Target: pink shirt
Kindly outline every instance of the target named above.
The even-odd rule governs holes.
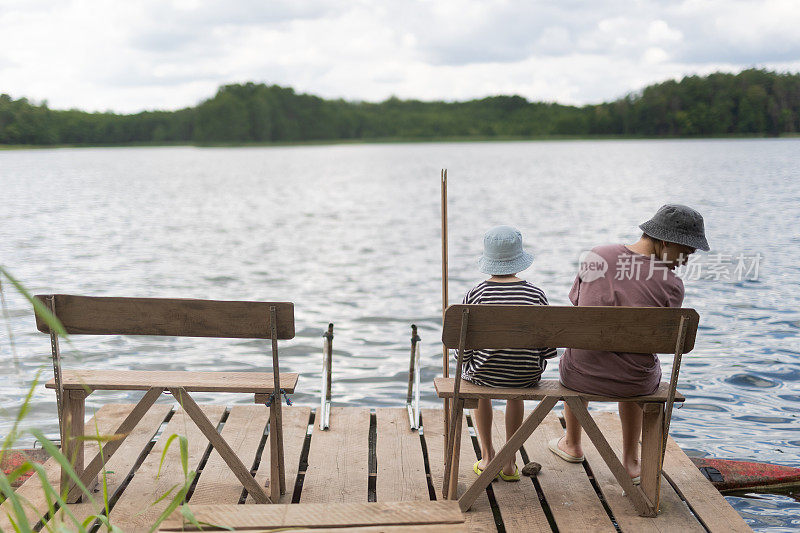
[[[684,295],[683,281],[661,264],[648,257],[631,251],[624,244],[597,246],[591,251],[604,260],[608,267],[604,275],[596,279],[591,275],[576,278],[569,294],[572,304],[580,306],[681,307]],[[560,383],[571,389],[589,393],[613,396],[638,396],[654,393],[661,379],[661,370],[658,356],[653,354],[621,353],[574,349],[567,349],[559,362]]]

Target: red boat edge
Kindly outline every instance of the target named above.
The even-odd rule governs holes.
[[[47,451],[41,448],[34,449],[15,449],[7,450],[2,456],[0,463],[0,467],[5,475],[8,475],[17,468],[27,462],[45,463],[50,457]],[[12,487],[16,489],[20,486],[34,473],[32,469],[22,475],[11,483]]]
[[[800,488],[800,468],[766,463],[724,459],[691,457],[692,461],[720,492],[763,491],[795,489]]]

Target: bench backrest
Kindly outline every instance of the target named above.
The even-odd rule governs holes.
[[[445,312],[442,340],[447,348],[455,349],[459,347],[463,310],[469,309],[465,349],[515,349],[549,347],[559,347],[635,353],[675,353],[681,317],[685,317],[686,335],[682,353],[693,350],[699,318],[698,312],[689,308],[657,308],[507,305],[451,305]]]
[[[54,296],[55,314],[69,334],[110,335],[137,335],[236,338],[271,338],[270,307],[276,307],[276,330],[278,339],[291,339],[295,335],[293,303],[287,302],[219,301],[190,299],[94,297],[58,294],[35,296],[47,305],[50,296]],[[37,315],[37,327],[40,332],[50,333],[48,325]]]

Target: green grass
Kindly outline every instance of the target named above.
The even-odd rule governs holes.
[[[52,518],[44,524],[43,531],[70,531],[89,532],[97,521],[108,532],[117,533],[123,531],[111,522],[105,456],[102,462],[102,486],[103,512],[89,516],[82,523],[75,517],[66,504],[67,487],[62,487],[60,492],[49,482],[44,465],[31,461],[26,461],[9,473],[0,472],[0,503],[7,507],[1,511],[9,518],[15,533],[31,533],[42,516],[35,508],[32,502],[12,489],[12,483],[31,472],[39,478],[47,508],[46,516]],[[72,466],[75,462],[65,456],[58,447],[37,429],[22,430],[24,420],[30,411],[33,395],[44,367],[37,372],[22,404],[15,417],[11,430],[3,440],[0,450],[0,461],[7,454],[22,435],[29,435],[36,438],[80,490],[84,501],[91,503],[96,510],[99,506],[92,493],[82,482]],[[161,458],[162,465],[171,442],[178,440],[184,478],[183,483],[174,486],[158,498],[152,505],[168,500],[168,505],[148,530],[155,531],[162,522],[179,507],[184,520],[200,528],[200,524],[184,501],[197,473],[188,469],[188,442],[185,436],[173,434],[168,439]],[[8,321],[3,290],[3,278],[30,302],[36,315],[47,324],[49,328],[61,337],[67,338],[67,333],[61,322],[14,277],[4,267],[0,266],[0,288],[5,316]],[[82,437],[83,441],[96,442],[102,453],[102,446],[108,441],[119,437],[115,435],[101,435],[96,425],[95,435]],[[34,523],[29,520],[25,509],[34,511],[30,514],[36,518]],[[53,518],[60,509],[63,523]],[[13,336],[9,335],[13,353]]]

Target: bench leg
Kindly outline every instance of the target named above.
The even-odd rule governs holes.
[[[183,387],[177,387],[168,389],[208,440],[217,451],[240,482],[257,503],[273,503],[264,490],[256,481],[227,442],[221,436],[198,405]]]
[[[568,397],[565,401],[596,448],[618,482],[631,499],[633,504],[640,516],[657,516],[653,505],[645,495],[640,486],[635,486],[621,462],[590,415],[581,398],[577,397]]]
[[[460,454],[462,435],[462,426],[464,402],[460,400],[456,402],[454,406],[452,419],[450,421],[450,433],[448,434],[449,446],[449,459],[445,469],[446,473],[444,481],[443,496],[447,499],[453,500],[457,499],[457,486],[460,462]]]
[[[65,429],[62,445],[62,453],[71,464],[78,477],[81,477],[84,471],[84,442],[82,438],[84,434],[85,400],[87,393],[83,390],[65,389],[64,393],[62,418]],[[61,493],[66,495],[66,503],[78,503],[81,499],[81,491],[71,479],[66,471],[62,466],[60,482]],[[92,486],[86,486],[90,491]]]
[[[558,397],[552,397],[548,396],[541,400],[539,404],[523,422],[519,429],[514,433],[504,446],[489,463],[480,475],[459,499],[459,505],[462,512],[467,512],[479,495],[487,487],[500,471],[505,463],[517,453],[527,439],[540,424],[558,401]]]
[[[119,436],[117,439],[108,441],[102,448],[102,453],[98,452],[80,476],[82,483],[91,490],[90,484],[94,484],[100,471],[125,440],[128,434],[133,430],[144,415],[155,402],[163,391],[163,388],[151,388],[146,393],[116,430],[114,434]],[[80,489],[74,484],[69,493],[69,498],[80,497]]]
[[[645,403],[643,409],[642,443],[641,456],[641,487],[644,493],[654,506],[657,513],[660,501],[660,485],[661,471],[664,413],[664,407],[662,403]]]
[[[444,421],[443,425],[444,453],[444,462],[446,466],[449,462],[448,450],[449,442],[449,430],[451,409],[450,408],[450,399],[446,397],[443,401],[443,417]]]
[[[270,494],[271,498],[274,502],[278,501],[281,495],[286,493],[285,478],[285,471],[282,428],[281,413],[280,405],[275,405],[281,400],[275,399],[269,408],[270,427],[269,432],[270,454]]]

